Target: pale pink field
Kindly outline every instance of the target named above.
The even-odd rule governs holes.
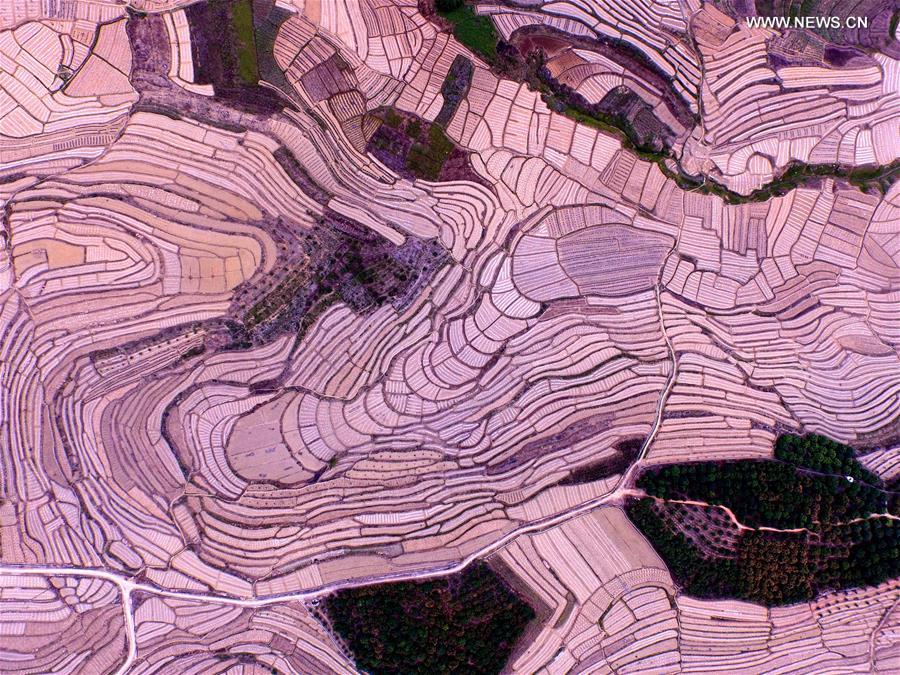
[[[579,118],[534,82],[523,55],[489,63],[452,36],[448,22],[413,0],[284,0],[248,3],[258,24],[269,16],[270,45],[256,36],[256,84],[235,80],[240,60],[211,62],[216,30],[201,29],[202,7],[182,0],[9,0],[0,4],[0,630],[1,673],[353,673],[361,667],[322,607],[336,591],[388,581],[442,579],[485,559],[537,612],[503,669],[513,673],[638,672],[896,672],[900,665],[900,587],[896,578],[860,588],[828,589],[809,600],[776,607],[688,595],[624,510],[645,467],[700,461],[770,458],[781,433],[821,434],[852,447],[875,477],[895,487],[900,465],[900,186],[900,49],[896,40],[855,50],[843,65],[825,57],[844,48],[808,33],[753,28],[710,3],[648,0],[475,4],[500,38],[521,45],[553,39],[543,75],[597,112],[614,93],[627,103],[634,134],[665,129],[666,151],[637,150],[622,117]],[[796,163],[831,168],[762,195]]]

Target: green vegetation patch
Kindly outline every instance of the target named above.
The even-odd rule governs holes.
[[[198,83],[213,85],[218,95],[238,96],[237,92],[252,93],[260,78],[256,37],[257,27],[254,22],[253,0],[207,0],[207,2],[192,4],[185,7],[191,38],[192,55],[195,69],[195,77]],[[270,45],[264,41],[263,50],[273,49],[275,27],[269,26]],[[270,53],[269,58],[264,60],[270,67],[275,60]]]
[[[455,673],[479,674],[500,673],[525,627],[535,616],[533,609],[515,594],[485,564],[477,563],[450,577],[433,581],[391,583],[343,590],[328,598],[326,604],[327,613],[335,630],[350,647],[359,669],[374,674],[435,675]]]
[[[438,125],[431,125],[428,131],[426,143],[414,143],[407,157],[407,168],[417,177],[432,181],[438,180],[444,163],[449,157],[455,146]]]
[[[337,243],[323,236],[324,241],[311,243],[329,251],[321,260],[313,260],[313,254],[296,267],[247,311],[243,318],[244,324],[249,330],[282,314],[303,314],[324,298],[334,294],[356,311],[363,311],[382,304],[394,298],[415,274],[413,267],[392,257],[390,250],[380,242],[363,241],[349,237]]]
[[[250,308],[242,320],[249,329],[269,319],[279,312],[284,310],[292,304],[305,286],[309,283],[308,274],[302,269],[293,272]],[[312,296],[308,300],[312,302]]]
[[[236,344],[263,344],[275,335],[293,333],[301,335],[310,327],[311,321],[335,302],[341,302],[360,315],[388,303],[399,312],[411,302],[421,280],[429,278],[446,262],[447,256],[439,242],[409,237],[400,247],[360,224],[327,208],[311,229],[279,219],[261,224],[275,239],[278,251],[275,266],[267,273],[238,288],[229,311],[234,320],[232,342]],[[313,180],[290,153],[276,151],[276,157],[289,175],[303,185]],[[328,193],[316,186],[309,193],[320,201],[326,199]]]
[[[576,90],[556,80],[544,64],[543,53],[536,53],[526,58],[526,65],[529,70],[526,80],[535,85],[550,109],[565,115],[578,122],[604,131],[620,138],[623,145],[648,161],[662,160],[671,156],[670,148],[674,135],[655,115],[650,107],[627,87],[620,87],[609,91],[599,103],[592,103]],[[628,115],[634,115],[634,119],[644,118],[645,132],[638,132]],[[650,127],[656,131],[650,132]]]
[[[736,563],[733,559],[714,558],[703,555],[688,537],[669,525],[665,512],[650,498],[629,501],[626,505],[626,514],[650,542],[665,562],[672,575],[688,594],[698,597],[711,597],[738,596],[734,582],[738,577]]]
[[[810,599],[822,591],[875,584],[900,574],[900,524],[886,515],[889,494],[880,480],[857,462],[850,448],[818,435],[797,436],[784,435],[776,443],[774,460],[698,463],[658,467],[644,473],[637,482],[651,497],[631,501],[626,508],[629,517],[651,542],[687,593],[701,597],[734,597],[774,605]],[[704,522],[703,513],[718,506],[728,507],[748,530],[732,525],[727,537],[715,532],[711,525],[702,532],[691,530]],[[677,516],[686,508],[694,508],[701,516],[689,521]],[[671,500],[703,501],[713,507],[687,507]],[[712,538],[722,546],[701,548],[699,542]],[[713,523],[707,512],[705,523]]]
[[[459,165],[468,166],[467,154],[456,146],[439,123],[429,123],[408,113],[401,113],[392,108],[387,108],[375,113],[382,123],[367,144],[367,150],[392,169],[406,177],[432,181],[449,180],[467,177],[464,172],[460,174]]]
[[[734,198],[729,194],[726,200],[735,204],[738,198],[747,201],[765,201],[773,197],[782,195],[813,180],[821,178],[842,178],[865,193],[877,191],[884,195],[900,175],[900,160],[889,164],[875,167],[848,168],[837,164],[815,164],[793,163],[776,179],[764,187],[754,191],[745,197]]]
[[[445,128],[449,124],[456,112],[460,103],[468,93],[474,72],[474,67],[471,61],[460,53],[454,59],[442,85],[441,92],[444,101],[441,109],[435,119],[435,123]]]
[[[438,0],[436,6],[438,13],[450,21],[453,25],[453,34],[456,39],[489,62],[497,61],[497,47],[498,37],[490,17],[477,15],[472,7],[456,0]]]
[[[235,37],[235,43],[237,52],[238,74],[240,78],[244,83],[252,85],[258,83],[259,75],[253,18],[252,0],[236,0],[231,9],[231,19]]]
[[[403,122],[403,117],[397,113],[397,111],[392,108],[387,108],[383,117],[383,122],[388,126],[392,128],[400,128]]]

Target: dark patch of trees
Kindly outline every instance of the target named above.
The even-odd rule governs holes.
[[[624,134],[629,144],[638,152],[657,158],[667,157],[675,134],[654,116],[651,108],[638,96],[623,86],[613,90],[598,103],[589,102],[580,92],[554,79],[546,66],[541,65],[536,74],[542,84],[553,95],[544,99],[552,109],[565,114],[580,122],[607,130],[616,129]]]
[[[444,101],[441,109],[435,119],[435,123],[443,127],[450,123],[460,103],[465,97],[469,90],[474,70],[474,66],[468,58],[461,54],[456,56],[441,87],[441,91]]]
[[[626,506],[628,516],[649,540],[665,562],[676,581],[688,595],[706,598],[732,597],[774,606],[812,599],[822,591],[874,585],[900,574],[900,526],[890,519],[874,517],[853,523],[826,527],[816,533],[745,530],[738,537],[732,558],[710,557],[703,554],[686,535],[673,528],[664,507],[650,498],[630,501]]]
[[[655,468],[643,474],[636,483],[649,494],[664,499],[696,500],[726,506],[732,510],[740,522],[751,527],[765,526],[783,529],[814,527],[821,523],[840,522],[874,513],[884,513],[887,505],[887,495],[882,489],[850,480],[843,476],[808,473],[789,464],[773,461],[745,461],[696,463]]]
[[[417,177],[431,181],[435,181],[439,179],[444,163],[449,157],[455,146],[446,135],[439,125],[430,125],[427,135],[422,142],[414,142],[407,156],[406,163],[407,168]]]
[[[629,516],[663,558],[675,578],[688,594],[700,597],[735,597],[774,606],[809,599],[826,590],[877,584],[900,574],[900,525],[884,515],[889,495],[879,478],[858,464],[851,449],[819,435],[799,436],[785,435],[777,440],[774,460],[696,463],[655,468],[644,473],[637,482],[651,497],[631,501],[625,506]],[[806,528],[796,532],[780,532],[758,529],[742,530],[731,545],[730,557],[712,556],[705,554],[677,523],[670,499],[701,501],[730,508],[741,523],[756,529],[761,526],[783,529]]]
[[[630,500],[626,505],[626,514],[650,542],[665,562],[674,579],[688,594],[697,597],[720,597],[737,596],[735,582],[738,576],[735,560],[716,558],[708,558],[702,555],[687,536],[671,527],[664,516],[659,513],[653,498]]]
[[[525,627],[535,616],[533,609],[516,595],[484,564],[476,563],[457,575],[433,581],[391,583],[344,590],[329,597],[326,602],[327,613],[335,630],[349,646],[360,669],[374,674],[435,675],[455,673],[494,674],[502,670]]]
[[[856,459],[853,450],[847,446],[820,435],[810,434],[803,436],[784,434],[777,439],[775,446],[775,458],[797,466],[828,474],[848,476],[872,486],[881,486],[883,481],[863,467]]]
[[[252,9],[251,0],[209,0],[208,2],[189,6],[185,10],[189,25],[197,82],[222,87],[231,87],[240,84],[255,85],[258,79]]]

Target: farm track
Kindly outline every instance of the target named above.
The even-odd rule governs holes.
[[[726,514],[738,530],[745,531],[753,530],[778,533],[797,533],[806,532],[813,535],[818,536],[816,532],[805,527],[789,528],[779,528],[767,526],[752,527],[741,522],[736,515],[729,507],[719,504],[713,504],[700,500],[666,499],[654,497],[660,502],[705,508],[712,508],[720,510]],[[894,521],[900,521],[898,516],[886,512],[884,513],[872,513],[865,517],[857,517],[844,522],[836,522],[831,525],[848,525],[876,518],[884,518]]]

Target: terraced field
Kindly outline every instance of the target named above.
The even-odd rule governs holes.
[[[859,34],[749,28],[746,3],[571,0],[552,2],[369,0],[7,0],[0,7],[0,673],[130,673],[579,672],[895,672],[900,612],[896,541],[900,439],[900,49],[888,9],[868,1],[881,23]],[[780,555],[799,571],[775,590],[759,580]]]

